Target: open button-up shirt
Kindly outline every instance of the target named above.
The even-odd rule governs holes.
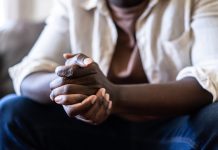
[[[198,81],[201,86],[212,94],[214,101],[218,99],[218,8],[218,0],[151,0],[148,6],[136,23],[136,38],[144,70],[150,83],[163,83],[182,79],[186,77],[193,77]],[[39,39],[29,54],[24,58],[22,62],[13,67],[11,67],[9,71],[14,83],[17,94],[20,94],[20,87],[23,79],[33,72],[46,71],[53,72],[58,65],[64,64],[64,60],[62,57],[63,52],[83,53],[94,59],[99,65],[105,75],[107,75],[118,37],[116,28],[106,4],[106,0],[56,0],[56,4],[53,11],[47,20],[47,24]]]

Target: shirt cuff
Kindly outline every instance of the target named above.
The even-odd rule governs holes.
[[[24,79],[25,78],[29,75],[35,72],[46,71],[50,72],[54,72],[58,64],[52,61],[48,60],[31,60],[31,61],[26,58],[20,63],[10,68],[9,69],[9,74],[12,79],[15,91],[17,95],[21,95],[21,84]]]
[[[197,66],[195,67],[187,67],[185,68],[181,71],[180,72],[177,77],[176,80],[180,80],[186,77],[194,77],[202,87],[204,89],[211,93],[213,97],[213,101],[215,102],[218,98],[217,97],[217,90],[218,92],[217,86],[216,86],[218,82],[217,79],[217,75],[216,71],[207,70],[207,69]]]

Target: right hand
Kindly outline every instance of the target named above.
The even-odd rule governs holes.
[[[95,125],[101,124],[103,122],[108,118],[111,112],[112,106],[112,101],[109,100],[109,94],[105,93],[105,88],[104,90],[103,88],[99,90],[96,95],[96,99],[94,96],[92,100],[96,100],[94,101],[92,101],[93,106],[87,111],[76,116],[76,118],[85,122]],[[65,110],[67,113],[67,109],[69,108],[65,108]]]
[[[77,94],[62,95],[55,97],[54,101],[58,104],[63,105],[63,107],[65,111],[69,117],[75,117],[80,120],[90,124],[97,125],[101,123],[106,120],[109,116],[111,112],[112,106],[112,101],[109,100],[109,94],[105,93],[105,89],[101,88],[103,89],[99,89],[96,95],[86,96],[81,96]]]

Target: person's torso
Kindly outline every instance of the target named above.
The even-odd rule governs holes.
[[[136,23],[136,40],[140,55],[143,69],[150,83],[160,83],[175,80],[179,71],[185,67],[191,65],[191,56],[192,34],[191,28],[192,12],[194,1],[190,0],[177,1],[173,0],[160,1],[156,0],[151,0],[151,1]],[[107,6],[104,0],[92,1],[93,0],[73,1],[69,1],[68,9],[70,17],[70,25],[71,47],[73,53],[84,53],[92,58],[97,62],[106,76],[108,74],[110,66],[116,47],[118,38],[118,34],[116,26],[110,14]]]
[[[148,3],[147,1],[144,1],[134,6],[126,8],[119,7],[115,5],[108,3],[108,6],[111,13],[112,18],[115,24],[117,29],[118,37],[115,49],[110,66],[109,71],[107,76],[110,81],[116,84],[133,84],[148,83],[148,81],[144,71],[143,68],[140,56],[135,34],[136,32],[136,23],[138,19],[144,11],[145,10]]]

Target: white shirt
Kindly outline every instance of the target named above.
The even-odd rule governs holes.
[[[137,21],[136,30],[136,37],[144,70],[150,83],[163,83],[171,81],[179,80],[186,77],[193,77],[198,81],[201,86],[212,94],[214,101],[218,99],[218,0],[150,0],[148,7]],[[53,72],[58,65],[64,65],[64,60],[61,55],[65,52],[83,53],[94,59],[99,65],[105,75],[107,75],[117,40],[117,31],[107,6],[105,0],[56,0],[56,4],[54,9],[47,21],[47,24],[39,39],[29,54],[24,58],[22,62],[9,69],[17,94],[20,94],[20,87],[23,79],[33,72],[46,71]]]

